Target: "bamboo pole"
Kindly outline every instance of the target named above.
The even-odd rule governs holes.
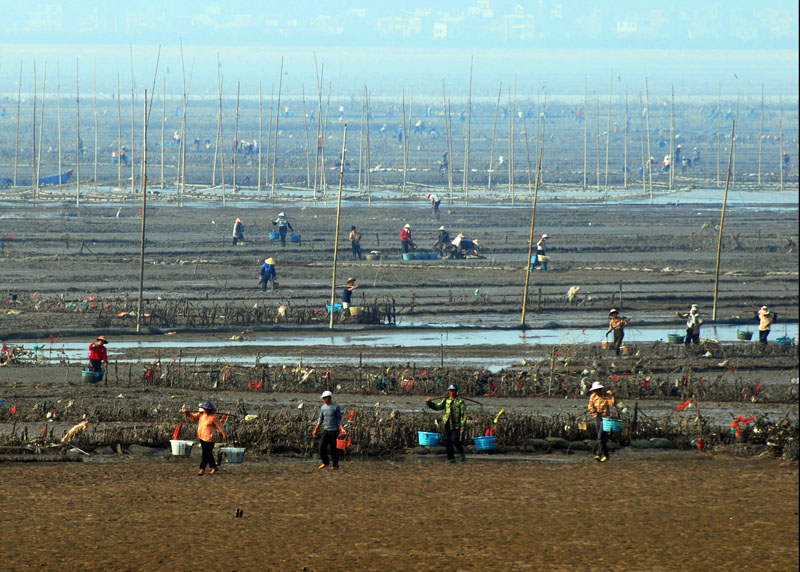
[[[606,137],[605,170],[605,174],[604,187],[605,195],[604,199],[607,199],[608,191],[608,177],[609,155],[611,124],[611,109],[612,103],[613,81],[613,69],[612,67],[610,78],[609,99],[608,104]]]
[[[321,179],[323,195],[325,198],[327,195],[327,176],[325,168],[325,144],[323,143],[320,156],[320,161]],[[330,99],[332,86],[332,82],[329,81],[329,87],[326,102],[324,121],[322,127],[323,141],[327,141],[327,133],[330,104]]]
[[[764,85],[762,82],[761,97],[760,122],[759,137],[758,169],[758,184],[760,187],[762,180],[761,176],[762,174],[762,157],[763,135],[764,104]]]
[[[525,133],[526,159],[528,182],[528,188],[529,192],[528,196],[532,198],[532,191],[533,193],[532,184],[532,175],[530,159],[529,146],[529,139],[526,120],[523,114],[523,129]]]
[[[469,204],[469,161],[470,147],[471,125],[471,96],[472,86],[473,64],[473,58],[471,55],[470,64],[470,71],[468,92],[467,115],[467,119],[465,143],[464,174],[463,181],[464,188],[465,204]]]
[[[528,251],[527,256],[526,263],[524,267],[525,273],[525,279],[521,319],[521,326],[524,330],[527,327],[525,322],[530,278],[531,257],[533,252],[534,226],[535,222],[535,214],[542,161],[544,142],[542,139],[542,144],[539,150],[539,155],[537,163],[537,174],[533,197]]]
[[[277,151],[278,142],[279,120],[281,109],[281,104],[280,106],[281,99],[282,83],[284,59],[282,55],[281,59],[279,84],[278,88],[277,105],[275,120],[275,136],[273,148],[272,170],[271,189],[271,198],[274,202],[276,171]]]
[[[164,178],[165,150],[165,135],[166,113],[166,75],[163,78],[162,104],[161,131],[160,163],[160,187],[163,191],[165,182]],[[216,166],[216,150],[215,153],[215,160],[214,169]]]
[[[623,188],[627,190],[628,178],[628,165],[627,161],[628,155],[628,144],[629,122],[628,90],[626,86],[625,93],[625,120],[624,135],[623,174]]]
[[[493,154],[495,145],[497,125],[499,111],[499,107],[502,90],[502,82],[501,80],[499,87],[495,113],[490,152],[490,156],[488,176],[487,191],[491,192],[491,185],[493,170]]]
[[[96,56],[93,63],[93,97],[94,129],[94,173],[93,180],[96,187],[98,183],[98,153],[99,149],[98,145],[99,139],[99,135],[97,103],[96,76]]]
[[[117,73],[118,85],[117,99],[118,115],[118,137],[116,146],[117,146],[116,152],[118,168],[118,189],[122,191],[121,174],[122,163],[121,154],[122,142],[121,121],[121,85],[119,72]]]
[[[515,148],[516,144],[515,123],[517,112],[517,78],[515,74],[514,84],[513,103],[513,110],[511,128],[511,149],[510,158],[511,180],[511,202],[512,208],[515,204],[515,173],[516,169],[515,160]]]
[[[721,219],[719,227],[718,242],[716,257],[715,279],[712,315],[712,320],[716,321],[718,293],[721,246],[723,233],[724,221],[729,182],[731,177],[731,169],[733,157],[733,151],[735,139],[735,128],[736,122],[734,118],[731,130],[731,143],[729,153],[729,158],[723,202],[721,213]]]
[[[451,167],[453,159],[451,151],[452,151],[450,143],[451,139],[449,116],[449,107],[446,95],[445,81],[443,77],[442,83],[443,99],[443,113],[444,117],[446,141],[445,141],[447,161],[448,189],[449,189],[450,201],[452,201],[453,197],[452,172]]]
[[[344,168],[346,148],[347,124],[344,124],[339,180],[336,221],[334,247],[332,277],[330,302],[329,323],[329,328],[333,330],[335,312],[334,311],[336,280],[337,259],[339,238],[340,218]]]
[[[644,123],[644,114],[645,110],[643,105],[641,89],[639,92],[639,100],[640,110],[639,114],[640,124],[641,160],[643,196],[647,194],[646,174],[647,165],[645,162],[645,149],[644,138],[645,134]]]
[[[130,157],[131,175],[131,193],[135,194],[135,86],[133,64],[133,55],[132,44],[130,45],[131,95],[131,153]]]
[[[57,61],[57,126],[58,148],[58,174],[62,173],[62,132],[60,102],[60,65]],[[60,177],[59,179],[59,185],[60,183]]]
[[[731,169],[731,178],[730,182],[731,188],[735,188],[736,176],[736,147],[733,141],[730,142],[733,147],[733,153]],[[740,90],[737,90],[737,96],[736,111],[734,117],[734,121],[738,122],[738,116],[740,105]]]
[[[366,105],[366,182],[366,186],[368,201],[368,206],[371,206],[371,168],[370,145],[370,131],[369,127],[370,119],[370,100],[368,88],[365,83]]]
[[[178,151],[178,178],[180,186],[179,191],[179,204],[183,205],[183,197],[185,189],[185,171],[182,164],[185,160],[185,153],[182,152],[185,147],[185,139],[186,135],[185,130],[186,104],[187,103],[186,86],[185,62],[182,44],[182,38],[179,38],[181,61],[182,76],[183,96],[183,109],[180,132],[180,137]]]
[[[509,111],[508,134],[508,152],[507,175],[508,193],[511,198],[513,195],[513,170],[512,166],[513,144],[514,136],[513,131],[515,110],[512,104],[511,88],[509,86],[508,93],[508,105]]]
[[[447,120],[450,132],[448,158],[448,173],[449,177],[450,199],[451,203],[453,200],[454,189],[453,166],[453,155],[452,150],[453,146],[452,123],[451,104],[449,99],[447,105]]]
[[[645,102],[647,138],[648,174],[650,197],[650,204],[653,205],[653,192],[652,171],[653,155],[652,157],[651,142],[650,117],[649,108],[649,93],[647,76],[645,78]]]
[[[37,175],[36,154],[36,115],[37,93],[37,79],[36,62],[34,59],[33,66],[33,73],[34,77],[33,86],[33,92],[32,139],[33,143],[32,150],[32,170],[34,207],[38,206],[38,198],[39,183]]]
[[[360,192],[362,188],[363,157],[364,135],[364,119],[366,104],[366,92],[362,96],[359,129],[359,154],[358,171],[357,190]]]
[[[263,110],[262,87],[262,82],[259,80],[259,93],[258,97],[259,103],[259,136],[258,140],[257,177],[257,191],[261,191],[262,159],[263,124]]]
[[[270,108],[268,126],[267,143],[266,156],[268,160],[265,166],[265,184],[269,179],[269,165],[272,152],[272,127],[274,107],[274,100],[275,92],[274,81],[271,85]]]
[[[782,98],[779,94],[779,174],[780,172],[779,190],[783,191],[784,180],[783,157],[784,156],[783,149],[783,140],[782,117]]]
[[[184,99],[182,123],[181,147],[182,153],[181,168],[182,166],[181,183],[180,204],[183,205],[183,200],[185,191],[186,175],[186,161],[187,147],[186,143],[187,129],[187,122],[186,122],[188,103],[188,98],[190,94],[193,77],[193,72],[195,64],[195,61],[193,57],[191,69],[190,70],[188,89],[184,95]]]
[[[314,58],[316,79],[318,95],[318,109],[316,125],[316,144],[315,161],[314,174],[313,197],[314,201],[317,202],[317,194],[319,175],[319,162],[321,150],[324,143],[322,136],[322,79],[319,66],[317,64],[316,54],[314,51]],[[324,73],[324,63],[321,69],[323,75]]]
[[[14,161],[13,186],[17,187],[17,174],[19,154],[19,136],[20,128],[21,106],[21,93],[23,73],[23,64],[20,60],[20,69],[18,87],[17,113],[16,124],[15,148]]]
[[[584,176],[583,181],[583,189],[587,190],[587,178],[588,156],[588,87],[587,80],[585,77],[584,102],[584,112],[583,116],[584,130],[584,167],[583,172]],[[537,112],[537,118],[538,116],[538,110]]]
[[[216,185],[216,178],[217,162],[220,150],[224,145],[224,141],[220,139],[222,128],[222,89],[221,66],[219,58],[219,53],[217,53],[218,99],[218,109],[217,126],[215,142],[214,156],[212,170],[212,187]],[[225,206],[226,198],[224,188],[224,175],[221,182],[223,197],[223,206]]]
[[[146,237],[146,208],[147,204],[146,179],[147,151],[147,134],[148,120],[147,97],[146,89],[144,93],[143,144],[142,169],[142,198],[141,207],[142,219],[141,224],[139,274],[137,310],[136,319],[136,332],[141,334],[141,322],[143,306],[143,286],[144,264]]]
[[[237,92],[235,114],[234,136],[233,157],[233,170],[232,193],[236,193],[237,189],[237,182],[239,146],[240,146],[239,135],[240,98],[240,82],[237,81]]]
[[[303,107],[304,120],[306,143],[306,165],[307,169],[306,188],[311,188],[311,181],[310,158],[311,151],[308,124],[308,115],[304,90],[304,83],[301,84]]]
[[[42,93],[39,128],[39,137],[38,135],[39,143],[38,154],[36,164],[36,171],[37,189],[39,185],[41,165],[41,159],[42,149],[44,145],[43,142],[43,129],[45,105],[46,83],[47,62],[45,61],[43,73]]]
[[[403,179],[401,191],[401,196],[405,197],[406,191],[407,169],[407,152],[408,154],[407,142],[408,136],[406,120],[405,93],[405,88],[402,89],[402,110],[403,126],[401,134],[403,138],[402,142],[403,160]]]

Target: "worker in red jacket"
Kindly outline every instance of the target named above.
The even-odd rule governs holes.
[[[102,364],[108,364],[107,351],[105,346],[108,342],[104,336],[99,336],[96,341],[90,344],[89,348],[90,352],[89,356],[90,368],[91,371],[98,372],[102,371]]]
[[[403,252],[407,253],[414,249],[413,241],[411,235],[411,228],[409,224],[406,224],[401,231],[400,236]]]

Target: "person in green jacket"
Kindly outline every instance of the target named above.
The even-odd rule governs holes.
[[[438,403],[433,403],[430,397],[426,398],[427,405],[432,409],[445,411],[443,419],[444,425],[444,435],[447,455],[449,463],[455,463],[455,448],[459,451],[462,462],[466,460],[464,447],[461,441],[466,425],[467,416],[465,403],[458,395],[458,389],[455,384],[451,384],[448,388],[449,396],[443,399]]]

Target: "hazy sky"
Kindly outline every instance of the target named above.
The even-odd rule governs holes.
[[[519,91],[582,95],[585,81],[595,90],[606,91],[612,70],[619,86],[639,90],[646,76],[655,92],[668,90],[672,84],[683,95],[715,95],[719,87],[727,94],[759,92],[763,82],[767,94],[796,98],[798,81],[798,6],[796,0],[703,2],[676,0],[658,5],[638,1],[552,0],[518,1],[482,0],[461,1],[377,0],[338,3],[317,1],[232,3],[209,0],[185,0],[121,2],[95,0],[35,2],[19,0],[0,0],[0,93],[16,93],[21,62],[25,88],[36,60],[38,69],[58,64],[66,89],[74,89],[76,61],[80,67],[81,86],[91,86],[95,62],[100,91],[115,90],[118,73],[125,89],[130,89],[131,53],[137,90],[151,84],[159,45],[162,51],[159,71],[173,91],[182,82],[179,44],[182,40],[187,77],[194,63],[192,94],[216,94],[218,53],[227,91],[238,81],[244,93],[256,93],[259,81],[270,86],[278,80],[280,61],[284,57],[284,88],[288,94],[316,89],[314,58],[325,67],[324,82],[340,93],[358,93],[366,82],[374,93],[393,93],[406,86],[422,96],[440,97],[443,78],[455,98],[466,93],[471,57],[474,61],[474,96],[491,97],[500,81],[512,85],[516,76]]]

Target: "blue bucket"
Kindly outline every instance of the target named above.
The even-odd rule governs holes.
[[[792,343],[792,338],[788,336],[783,336],[775,339],[776,342],[781,345],[791,345]]]
[[[495,448],[496,440],[496,436],[484,436],[480,437],[476,437],[473,439],[477,450],[479,451],[484,450],[492,450]]]
[[[294,233],[290,235],[290,241],[295,243],[299,243],[301,238],[300,234],[296,233]]]
[[[623,425],[623,420],[619,419],[607,418],[603,417],[603,429],[605,432],[616,433],[621,433]]]
[[[441,434],[437,433],[418,431],[418,436],[419,444],[422,446],[434,446],[439,445]]]
[[[276,231],[271,231],[273,232],[269,232],[269,239],[272,240],[276,240],[280,239],[280,233]]]
[[[89,370],[82,370],[82,381],[85,383],[96,383],[100,381],[104,375],[102,370],[98,372],[93,371]]]
[[[340,303],[334,303],[333,308],[334,312],[337,312],[342,310],[342,304]],[[331,307],[330,304],[326,304],[326,311],[329,312],[331,311]]]
[[[412,260],[414,257],[413,253],[403,253],[403,260],[405,261]]]

